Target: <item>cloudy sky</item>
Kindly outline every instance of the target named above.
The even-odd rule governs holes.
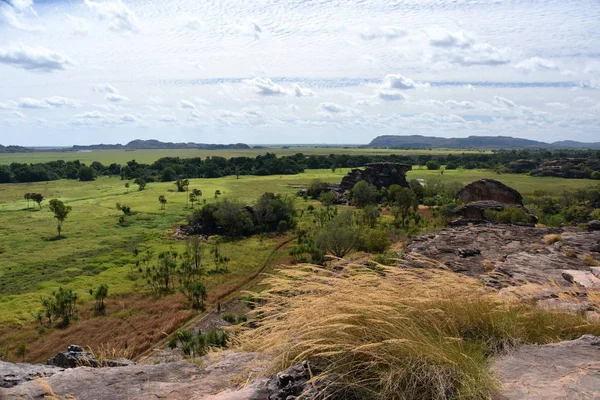
[[[462,137],[472,135],[509,135],[547,141],[561,140],[600,141],[600,1],[594,0],[223,0],[0,0],[0,144],[59,145],[103,143],[124,143],[135,138],[214,143],[365,143],[380,134],[415,134]]]

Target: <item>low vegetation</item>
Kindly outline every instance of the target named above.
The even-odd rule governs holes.
[[[316,387],[321,388],[324,394],[349,399],[488,399],[496,394],[498,386],[488,367],[488,358],[520,344],[531,343],[543,344],[566,339],[574,339],[585,333],[600,334],[600,325],[591,323],[577,316],[549,312],[491,293],[478,281],[444,270],[416,270],[409,267],[391,268],[379,264],[375,269],[353,264],[335,272],[315,266],[285,271],[268,279],[270,289],[254,295],[264,301],[251,313],[259,328],[244,332],[239,339],[245,348],[264,352],[269,356],[271,372],[279,371],[301,361],[308,360]]]

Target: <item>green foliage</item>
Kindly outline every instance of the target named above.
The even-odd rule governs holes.
[[[358,181],[354,186],[351,192],[351,199],[352,203],[358,207],[364,207],[371,204],[376,204],[377,200],[377,191],[376,187],[365,181]]]
[[[243,323],[247,320],[245,316],[235,315],[231,313],[225,313],[220,317],[224,320],[228,322],[233,325],[237,325]]]
[[[199,200],[202,195],[202,191],[199,189],[193,189],[189,195],[189,200],[192,205],[192,209],[194,207],[194,203]]]
[[[30,199],[37,203],[39,207],[40,211],[41,209],[41,203],[43,202],[44,198],[45,197],[41,194],[37,193],[31,193],[30,195]]]
[[[52,199],[49,204],[49,208],[54,214],[54,216],[57,220],[57,227],[58,237],[61,238],[62,227],[65,220],[70,212],[71,212],[72,208],[71,206],[67,206],[61,201],[56,199]]]
[[[366,229],[361,231],[359,240],[357,246],[357,250],[366,252],[371,253],[382,253],[389,249],[392,244],[387,229]]]
[[[485,215],[486,220],[499,223],[510,223],[514,224],[521,223],[531,223],[531,217],[523,209],[516,207],[510,207],[500,211],[490,210],[486,210]]]
[[[169,347],[173,349],[179,347],[183,354],[193,358],[203,356],[212,348],[222,348],[227,346],[229,339],[229,335],[224,330],[215,329],[204,334],[200,332],[196,333],[189,331],[178,331],[173,334],[169,341]]]
[[[336,197],[334,193],[330,191],[323,191],[318,198],[318,199],[324,206],[329,207],[330,207],[334,205],[336,201]]]
[[[375,228],[381,214],[381,210],[378,206],[372,205],[366,205],[358,214],[358,219],[360,224],[369,228]]]
[[[162,209],[164,210],[167,203],[167,200],[165,196],[164,195],[160,195],[158,198],[158,200],[161,206],[161,210]]]
[[[404,226],[407,217],[411,208],[416,208],[418,204],[417,198],[413,190],[397,185],[391,185],[388,191],[388,195],[389,201],[392,206],[392,212],[396,220],[399,219]]]
[[[92,181],[96,179],[96,174],[95,170],[91,167],[87,166],[84,165],[79,168],[78,173],[78,179],[81,181]]]
[[[137,186],[138,184],[138,191],[143,191],[145,188],[147,184],[147,180],[146,179],[142,177],[139,177],[134,180],[134,182]]]
[[[189,184],[189,180],[187,179],[178,179],[175,183],[178,192],[185,192],[188,190]]]
[[[315,245],[324,252],[333,254],[334,256],[342,258],[352,250],[359,243],[359,234],[357,228],[353,226],[353,214],[348,211],[344,211],[331,220],[330,222],[315,235]]]
[[[65,327],[69,325],[72,319],[77,318],[77,309],[76,307],[77,295],[69,289],[67,290],[60,287],[59,288],[58,292],[53,292],[51,297],[42,297],[41,300],[43,312],[39,317],[40,321],[42,316],[46,318],[48,322],[48,326],[52,325],[53,317],[55,320],[60,319],[59,327]]]
[[[164,182],[169,182],[173,181],[177,178],[177,174],[175,170],[171,167],[170,166],[165,168],[164,168],[161,174],[161,181]]]
[[[307,194],[314,199],[318,199],[322,192],[326,191],[327,189],[327,183],[324,182],[319,179],[315,179],[310,182],[310,183],[308,187]]]
[[[149,263],[144,270],[144,276],[147,283],[155,293],[159,294],[164,293],[168,293],[172,291],[176,282],[177,272],[177,254],[174,250],[161,252],[158,256],[158,260],[153,263]]]
[[[95,304],[94,309],[97,312],[103,312],[105,309],[104,299],[108,296],[108,285],[104,284],[101,284],[96,290],[93,295],[95,300]]]
[[[118,210],[122,211],[124,215],[130,215],[132,214],[131,207],[127,205],[117,202],[115,206]]]
[[[210,251],[212,258],[214,266],[214,272],[219,273],[228,273],[228,266],[231,259],[224,255],[221,249],[220,242],[217,241],[213,246]]]
[[[600,180],[600,171],[595,171],[591,173],[591,179],[598,180]]]
[[[429,160],[431,161],[427,161],[426,166],[428,170],[438,170],[440,169],[440,165],[439,161],[435,160]]]
[[[580,223],[584,223],[589,220],[590,212],[588,208],[584,206],[580,205],[572,205],[561,212],[567,222]]]
[[[294,227],[296,223],[295,219],[296,213],[293,199],[287,196],[283,196],[279,194],[265,193],[258,200],[253,209],[254,230],[260,232],[269,232],[278,231],[282,232]]]

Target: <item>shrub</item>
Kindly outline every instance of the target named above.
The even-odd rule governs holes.
[[[376,187],[372,185],[365,181],[358,181],[354,186],[351,192],[352,203],[358,207],[363,207],[377,202],[377,191]]]
[[[426,163],[427,170],[439,170],[440,168],[440,163],[436,160],[431,160]]]
[[[590,214],[590,219],[593,220],[600,220],[600,208],[593,210]]]
[[[600,265],[600,261],[599,263],[591,254],[586,254],[583,258],[583,262],[585,265],[592,266],[596,266]]]
[[[321,194],[321,193],[327,189],[327,183],[323,182],[322,181],[318,179],[313,179],[315,180],[312,180],[308,187],[307,194],[314,199],[317,199]]]
[[[551,245],[557,242],[561,242],[564,240],[561,235],[555,234],[549,234],[544,236],[544,241],[547,245]]]
[[[531,223],[531,217],[523,209],[515,207],[511,207],[503,210],[502,211],[486,210],[485,214],[485,218],[489,221],[500,223],[510,223],[514,224],[519,223]]]
[[[259,328],[242,333],[241,340],[247,349],[267,352],[273,372],[307,359],[312,370],[317,388],[324,386],[338,398],[374,399],[479,399],[494,398],[497,388],[496,381],[489,369],[488,357],[521,343],[543,344],[559,340],[579,338],[584,333],[600,334],[600,325],[588,322],[581,317],[542,310],[488,292],[477,280],[455,274],[450,271],[388,267],[367,268],[360,266],[346,266],[346,271],[327,272],[321,269],[316,274],[313,268],[282,271],[281,275],[270,278],[268,284],[272,289],[262,294],[265,304],[253,311]]]
[[[386,230],[380,229],[366,229],[361,233],[359,241],[357,245],[357,250],[364,251],[370,253],[382,253],[389,249],[391,245],[391,241],[388,234]]]
[[[359,243],[359,235],[357,230],[352,223],[352,213],[348,212],[344,212],[335,217],[316,234],[315,239],[316,246],[324,252],[328,252],[337,257],[342,258],[352,250]]]

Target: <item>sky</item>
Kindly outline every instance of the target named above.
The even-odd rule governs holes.
[[[274,144],[326,143],[333,144],[365,144],[378,135],[420,135],[451,137],[506,135],[550,142],[560,140],[600,141],[600,0],[193,0],[0,0],[0,145],[50,146],[127,142],[136,138],[178,142]]]

